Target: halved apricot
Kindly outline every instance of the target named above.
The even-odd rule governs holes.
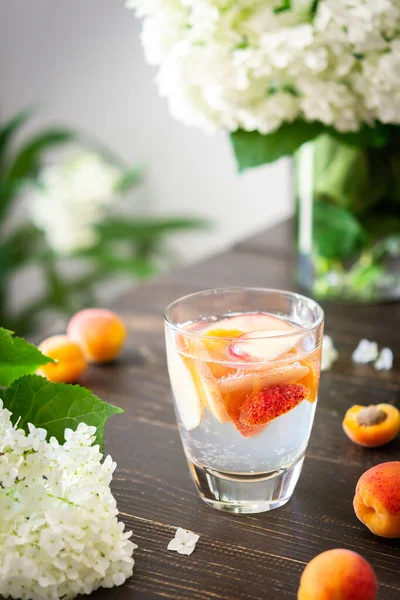
[[[388,404],[379,404],[367,406],[354,405],[347,411],[343,421],[343,429],[347,436],[354,442],[359,445],[369,447],[375,447],[383,445],[394,439],[398,434],[400,430],[400,411],[395,407]]]

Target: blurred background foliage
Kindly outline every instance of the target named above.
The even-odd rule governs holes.
[[[91,144],[89,151],[84,136],[67,128],[46,128],[23,142],[18,142],[18,135],[33,116],[31,109],[17,114],[0,126],[0,324],[20,335],[29,334],[42,323],[46,314],[68,316],[83,307],[96,304],[98,284],[121,275],[137,280],[153,275],[176,258],[167,243],[171,235],[209,226],[208,222],[196,217],[167,217],[120,214],[116,211],[125,197],[131,203],[133,189],[142,182],[143,170],[137,167],[127,167],[107,149]],[[44,283],[41,296],[30,301],[21,310],[15,311],[10,291],[14,277],[33,265],[39,269]],[[60,159],[60,164],[54,163],[54,151],[66,150],[75,147],[75,154]],[[102,193],[98,175],[112,185],[112,194]],[[13,220],[12,215],[20,204],[22,216]],[[62,188],[64,179],[69,186],[69,196]],[[29,278],[25,288],[29,299]],[[81,226],[82,236],[77,235]],[[86,172],[83,178],[79,170]],[[81,195],[85,202],[78,201]]]

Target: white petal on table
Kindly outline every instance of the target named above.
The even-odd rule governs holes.
[[[180,554],[189,555],[191,555],[194,550],[195,550],[195,545],[190,546],[186,545],[185,545],[180,549],[176,551]]]
[[[181,540],[177,538],[173,538],[169,543],[167,549],[170,550],[179,551],[183,546],[182,542]]]
[[[178,528],[173,539],[169,543],[167,549],[170,550],[176,551],[181,554],[190,555],[194,550],[197,542],[200,536],[182,528]]]
[[[382,348],[381,352],[378,358],[374,364],[375,369],[378,370],[391,370],[393,365],[393,353],[390,348],[385,347],[383,348]]]
[[[352,359],[354,363],[361,364],[366,364],[375,361],[378,357],[378,347],[376,342],[370,341],[366,339],[362,339],[355,350],[352,355]]]
[[[332,338],[328,335],[324,335],[323,340],[322,355],[321,366],[321,370],[324,371],[329,370],[334,362],[338,359],[338,353],[334,346]]]

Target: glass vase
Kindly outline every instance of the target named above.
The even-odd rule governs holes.
[[[299,278],[302,286],[318,298],[364,301],[376,301],[400,298],[400,149],[388,146],[381,148],[362,148],[345,143],[332,135],[324,134],[300,147],[294,158],[294,185],[297,209],[297,230],[299,261]]]

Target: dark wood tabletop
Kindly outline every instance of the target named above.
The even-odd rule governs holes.
[[[340,354],[338,362],[322,376],[319,404],[303,471],[293,497],[286,506],[271,512],[248,516],[225,514],[208,507],[201,501],[190,478],[174,417],[164,346],[163,312],[168,303],[185,294],[207,288],[233,285],[271,287],[295,290],[295,266],[290,223],[285,223],[202,262],[176,271],[131,290],[110,307],[121,315],[130,330],[124,355],[115,364],[91,369],[83,382],[103,399],[123,407],[125,415],[112,417],[106,428],[106,449],[118,463],[112,486],[122,518],[133,533],[133,540],[140,547],[135,552],[136,563],[133,576],[123,587],[98,591],[93,597],[123,600],[162,598],[205,600],[295,600],[301,573],[308,561],[324,550],[341,547],[359,552],[373,564],[380,582],[379,600],[400,600],[399,542],[376,537],[356,519],[352,506],[356,481],[365,470],[383,461],[400,459],[400,438],[380,449],[365,449],[355,446],[342,432],[341,423],[344,413],[351,405],[383,402],[397,403],[400,390],[400,304],[385,304],[368,306],[323,304],[326,314],[326,332],[332,336]],[[395,368],[390,372],[377,372],[370,366],[356,366],[351,361],[351,354],[362,336],[392,348],[395,354]],[[166,550],[178,526],[201,535],[195,551],[190,557]]]

